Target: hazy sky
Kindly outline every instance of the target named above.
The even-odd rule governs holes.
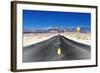
[[[86,28],[90,28],[91,26],[91,14],[89,13],[83,13],[69,12],[62,12],[48,11],[43,11],[29,10],[23,10],[23,28],[26,29],[31,29],[29,30],[34,29],[44,28],[57,27],[61,27],[68,28],[68,27],[72,28],[76,28],[78,26]]]

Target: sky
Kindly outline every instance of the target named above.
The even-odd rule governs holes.
[[[34,29],[38,29],[51,28],[51,27],[56,28],[56,27],[59,28],[75,28],[79,26],[80,27],[86,28],[90,28],[91,26],[91,14],[90,13],[86,13],[72,12],[63,12],[49,11],[42,11],[36,10],[38,11],[34,10],[23,10],[23,29],[34,30]]]

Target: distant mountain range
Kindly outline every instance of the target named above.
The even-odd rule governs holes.
[[[71,32],[76,32],[76,28],[45,28],[47,29],[43,28],[45,29],[41,28],[43,29],[32,29],[34,30],[25,29],[24,28],[23,33],[47,33],[51,31],[66,32],[68,31]],[[91,28],[88,28],[80,27],[81,31],[80,29],[80,32],[85,32],[83,33],[88,32],[90,33],[91,32]]]

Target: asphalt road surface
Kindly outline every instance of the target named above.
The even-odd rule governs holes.
[[[75,41],[70,40],[67,38],[63,36],[57,35],[59,36],[55,36],[45,41],[44,41],[34,44],[31,45],[26,47],[23,47],[23,62],[33,62],[48,61],[54,61],[69,60],[77,60],[90,59],[91,57],[91,48],[90,46],[75,42]],[[60,52],[62,53],[58,54],[57,51],[59,47],[61,51]]]

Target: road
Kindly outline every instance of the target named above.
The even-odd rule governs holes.
[[[63,36],[59,35],[57,36],[55,36],[47,40],[34,44],[31,45],[26,47],[23,47],[23,62],[33,62],[48,61],[54,61],[69,60],[77,60],[90,59],[91,57],[91,48],[90,46],[79,43],[78,43],[67,38]],[[61,53],[59,56],[57,53],[57,49],[59,48],[61,49]]]

